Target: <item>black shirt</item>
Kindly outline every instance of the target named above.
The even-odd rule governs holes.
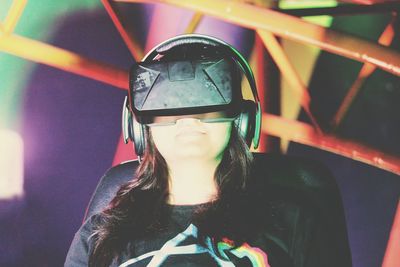
[[[186,205],[168,206],[171,210],[169,223],[166,230],[156,235],[137,240],[132,241],[121,255],[111,266],[128,266],[132,267],[147,266],[184,266],[188,267],[215,266],[269,266],[268,263],[267,253],[260,247],[254,247],[247,243],[237,248],[232,249],[232,244],[229,240],[225,240],[215,245],[209,236],[204,242],[199,240],[198,229],[191,219],[193,214],[198,208],[202,208],[204,204],[199,205]],[[94,215],[88,220],[82,226],[75,236],[66,261],[65,266],[87,266],[88,253],[90,252],[93,245],[90,238],[95,222],[100,215]]]
[[[157,261],[157,264],[148,266],[261,266],[284,267],[351,267],[351,259],[340,196],[334,181],[325,168],[313,162],[285,157],[264,155],[256,155],[254,170],[255,174],[252,183],[248,185],[248,195],[254,200],[242,210],[244,222],[238,226],[254,230],[255,234],[240,247],[232,249],[230,240],[225,239],[220,244],[211,244],[212,236],[200,241],[196,235],[197,227],[191,216],[198,206],[172,206],[168,227],[165,231],[142,239],[132,240],[126,249],[111,266],[119,266],[129,261],[126,267],[146,266]],[[75,236],[68,253],[65,265],[76,267],[87,266],[89,254],[93,246],[90,237],[93,232],[93,224],[100,216],[97,212],[83,224]],[[132,162],[111,169],[100,184],[93,198],[101,196],[104,201],[104,194],[115,195],[115,191],[108,191],[111,186],[107,184],[117,180],[121,184],[121,176],[132,174]],[[238,196],[238,203],[242,201]]]

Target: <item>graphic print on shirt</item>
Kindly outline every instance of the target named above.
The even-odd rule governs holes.
[[[192,244],[182,245],[183,242],[189,238],[198,238],[198,230],[196,226],[191,223],[185,230],[166,242],[159,250],[152,251],[132,259],[130,259],[120,265],[119,267],[133,267],[135,263],[139,263],[142,261],[151,259],[147,266],[150,267],[155,267],[162,266],[169,256],[176,255],[199,254],[206,253],[211,256],[218,266],[225,267],[235,267],[231,257],[235,257],[239,260],[245,260],[250,264],[247,266],[258,267],[270,267],[266,253],[259,248],[253,247],[246,243],[239,247],[232,250],[232,242],[227,239],[225,239],[217,244],[217,251],[215,251],[215,247],[212,243],[211,238],[207,238],[205,244],[206,242],[207,248],[195,242]]]

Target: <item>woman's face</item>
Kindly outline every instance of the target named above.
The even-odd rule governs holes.
[[[164,120],[176,120],[176,123],[172,125],[154,126],[149,127],[155,145],[161,154],[167,161],[196,159],[209,160],[219,160],[229,141],[232,127],[232,121],[218,122],[202,122],[200,119],[217,117],[222,115],[215,112],[211,113],[207,113],[194,117],[190,116],[162,117],[156,117],[154,120],[155,123],[163,123]]]

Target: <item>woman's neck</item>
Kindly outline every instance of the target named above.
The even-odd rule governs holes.
[[[212,161],[204,161],[188,160],[190,161],[176,162],[168,162],[169,170],[169,191],[170,195],[168,200],[169,204],[182,205],[199,204],[209,202],[217,198],[218,192],[218,187],[214,178],[215,171],[220,161],[210,160]]]

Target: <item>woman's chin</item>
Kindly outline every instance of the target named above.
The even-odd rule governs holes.
[[[208,159],[210,158],[210,154],[209,151],[208,151],[203,148],[197,147],[192,147],[188,146],[176,152],[175,154],[177,158],[182,158],[182,160],[199,159]]]

